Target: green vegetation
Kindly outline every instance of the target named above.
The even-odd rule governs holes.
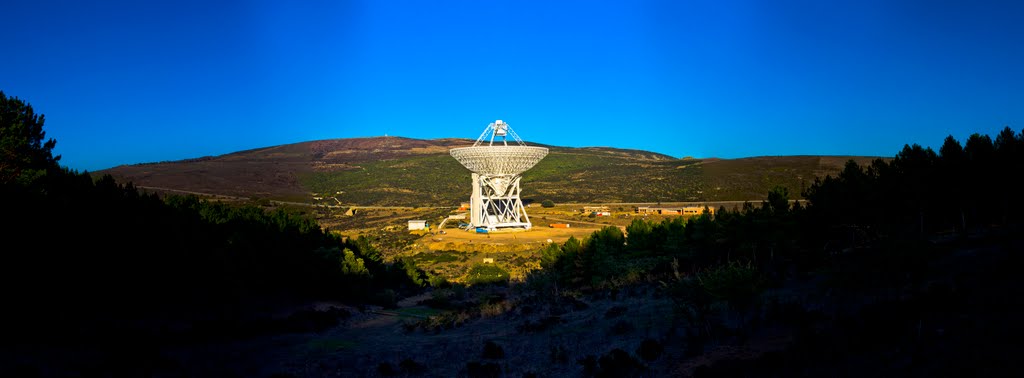
[[[61,156],[52,156],[52,150],[56,144],[55,140],[46,138],[43,129],[45,118],[42,114],[36,114],[31,105],[15,97],[9,98],[0,90],[0,184],[5,186],[18,184],[24,186],[32,185],[49,171],[58,169],[58,162]]]
[[[0,94],[0,193],[5,199],[4,253],[0,257],[0,287],[5,300],[4,336],[10,351],[43,350],[40,366],[49,366],[50,352],[76,344],[96,348],[89,351],[119,366],[81,367],[92,375],[126,371],[120,363],[147,373],[164,373],[164,346],[225,346],[259,335],[322,332],[352,315],[348,310],[300,311],[285,319],[254,318],[252,314],[321,301],[341,302],[362,309],[371,305],[395,309],[399,300],[432,288],[425,308],[397,310],[404,331],[440,333],[489,316],[514,324],[516,334],[491,342],[467,358],[487,361],[456,361],[472,374],[519,373],[514,366],[489,361],[522,361],[520,343],[548,339],[551,367],[588,376],[625,376],[659,374],[650,367],[667,360],[678,365],[714,346],[747,346],[757,331],[789,332],[789,344],[743,362],[724,359],[696,370],[694,376],[828,376],[839,368],[849,375],[999,375],[1001,366],[1014,366],[1023,287],[1018,279],[1024,206],[1014,198],[1024,187],[1014,174],[1024,163],[1024,135],[1005,127],[996,137],[972,134],[963,145],[950,135],[938,152],[908,144],[892,159],[878,159],[864,165],[850,159],[838,172],[797,185],[807,204],[788,202],[798,192],[787,171],[742,190],[765,187],[762,201],[689,218],[635,219],[624,229],[606,226],[585,238],[547,245],[534,254],[494,256],[494,263],[477,264],[480,253],[440,252],[385,256],[382,248],[399,249],[409,239],[373,233],[349,239],[321,227],[311,216],[279,207],[209,202],[190,195],[157,197],[105,175],[99,178],[61,168],[42,129],[43,118],[23,102]],[[699,196],[713,189],[701,177],[712,169],[749,170],[693,160],[644,160],[645,180],[623,180],[642,163],[616,155],[592,158],[608,151],[556,149],[529,183],[542,190],[570,179],[589,198],[627,198],[633,194]],[[435,372],[435,361],[386,353],[388,345],[371,345],[379,360],[354,368],[349,352],[365,346],[362,338],[337,338],[297,343],[298,366],[309,367],[328,354],[337,361],[319,372],[364,368],[392,374],[457,376]],[[323,186],[349,185],[366,201],[391,201],[385,197],[371,197],[375,187],[401,191],[406,164],[447,164],[439,156],[368,163],[369,168],[317,176]],[[572,343],[589,338],[608,349],[576,352]],[[430,338],[430,346],[458,352],[460,347],[439,336]],[[463,194],[448,182],[421,183]],[[541,197],[562,202],[564,193],[546,193]],[[660,299],[644,318],[639,308]],[[439,268],[464,270],[438,275]],[[449,282],[445,277],[465,277],[464,282]],[[821,162],[797,169],[820,169]],[[525,269],[538,259],[540,269]]]
[[[572,288],[589,292],[625,289],[643,282],[660,282],[675,304],[675,315],[684,326],[691,348],[743,336],[765,320],[764,311],[797,311],[789,316],[806,316],[807,309],[794,310],[766,295],[766,290],[819,275],[824,289],[835,294],[835,316],[855,323],[852,327],[879,337],[874,340],[856,340],[858,346],[883,354],[893,347],[942,349],[948,346],[939,341],[893,337],[893,332],[906,332],[875,311],[891,311],[904,322],[918,324],[934,317],[950,328],[957,324],[947,305],[937,312],[932,286],[936,277],[950,278],[949,266],[935,272],[934,264],[951,257],[939,241],[953,236],[958,244],[995,243],[998,261],[1018,261],[1012,251],[1020,246],[1021,205],[1012,198],[1024,185],[1003,174],[1024,163],[1024,135],[1005,128],[995,140],[975,133],[962,148],[954,138],[948,138],[939,154],[917,145],[908,145],[890,161],[878,159],[865,168],[850,160],[836,177],[830,175],[810,183],[804,194],[810,205],[790,204],[788,188],[775,186],[758,207],[750,203],[735,211],[719,209],[713,217],[707,214],[689,219],[676,218],[655,222],[637,219],[628,226],[626,238],[614,227],[607,227],[586,238],[548,246],[541,253],[542,270],[532,272],[527,281],[532,289],[549,296]],[[805,362],[809,347],[832,352],[809,352],[813,355],[853,352],[844,346],[825,346],[831,335],[824,339],[800,340],[787,357]],[[910,298],[885,301],[868,299],[895,290],[911,290]],[[945,352],[959,369],[979,363]],[[1010,357],[995,347],[984,348],[997,360]],[[993,303],[999,303],[998,295],[983,291],[977,293]],[[840,340],[848,323],[836,323]],[[1006,284],[1007,288],[1020,291],[1020,284]],[[852,301],[868,301],[868,305],[848,305]],[[795,321],[782,316],[773,321]]]
[[[423,253],[416,256],[416,262],[440,263],[453,262],[463,260],[467,258],[465,253],[461,253],[452,251],[444,251],[436,253]]]
[[[508,284],[510,276],[507,271],[497,266],[488,264],[479,264],[472,267],[467,274],[466,282],[470,285],[503,284]]]
[[[233,205],[202,200],[194,196],[159,196],[140,192],[132,184],[120,185],[109,175],[94,179],[89,175],[61,168],[50,152],[56,143],[52,140],[43,143],[42,121],[24,101],[0,95],[0,127],[4,157],[2,165],[3,178],[0,194],[10,203],[5,209],[4,239],[9,243],[2,257],[2,288],[11,321],[3,323],[6,337],[17,339],[23,336],[42,341],[78,329],[87,329],[90,337],[112,337],[137,331],[124,326],[154,319],[160,314],[178,314],[174,322],[186,322],[214,315],[228,318],[244,316],[247,308],[271,303],[316,300],[340,300],[358,303],[387,302],[390,296],[419,290],[425,283],[422,272],[402,261],[387,263],[366,238],[347,240],[320,227],[312,217],[253,205]],[[94,319],[108,319],[101,324]]]
[[[401,159],[377,161],[362,163],[356,169],[328,172],[314,172],[299,177],[303,185],[315,192],[334,192],[340,190],[345,192],[337,196],[338,200],[344,203],[351,204],[386,206],[424,206],[457,204],[466,197],[470,191],[470,172],[463,167],[454,159],[447,155],[418,156]]]
[[[551,147],[549,155],[523,174],[524,199],[528,201],[554,202],[664,202],[742,200],[761,198],[767,191],[776,186],[790,187],[797,194],[823,173],[837,173],[841,168],[842,160],[811,156],[773,157],[727,160],[678,159],[636,151],[607,149]],[[470,190],[470,172],[447,154],[398,157],[386,160],[354,163],[346,170],[313,172],[300,175],[301,183],[311,191],[319,193],[344,192],[336,197],[341,203],[383,206],[407,206],[452,205],[464,201]]]

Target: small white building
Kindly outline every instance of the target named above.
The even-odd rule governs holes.
[[[408,230],[412,231],[415,230],[422,230],[426,229],[428,225],[426,220],[409,220],[408,223]]]

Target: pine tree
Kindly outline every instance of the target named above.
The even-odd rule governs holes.
[[[0,185],[8,185],[14,183],[29,184],[45,174],[49,170],[55,170],[59,169],[58,161],[61,156],[52,156],[52,150],[57,142],[53,138],[46,140],[43,130],[44,116],[35,114],[32,106],[16,97],[8,97],[0,90]]]

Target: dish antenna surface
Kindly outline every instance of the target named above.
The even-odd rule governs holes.
[[[548,154],[548,148],[527,146],[511,128],[508,124],[499,119],[488,125],[472,146],[451,149],[450,154],[472,172],[473,191],[470,200],[470,228],[485,228],[490,231],[500,228],[532,228],[520,197],[521,190],[520,186],[521,174],[535,165]],[[509,135],[513,139],[510,145],[508,139]],[[495,138],[500,138],[496,144]]]

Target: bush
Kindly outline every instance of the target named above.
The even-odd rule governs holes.
[[[605,318],[612,318],[624,315],[627,311],[627,307],[618,305],[608,309],[605,314]]]
[[[544,200],[543,202],[542,200],[541,206],[545,208],[550,208],[555,206],[554,202],[550,200]]]
[[[492,341],[487,341],[484,346],[484,349],[482,354],[482,358],[491,359],[499,359],[504,358],[504,353],[503,348]]]
[[[663,352],[663,346],[657,341],[649,338],[642,341],[637,351],[637,355],[641,357],[644,361],[653,361],[660,357]]]
[[[596,356],[588,354],[584,357],[578,360],[577,363],[583,366],[583,374],[586,376],[590,376],[594,375],[597,371],[598,362]]]
[[[402,372],[408,374],[419,374],[425,371],[425,367],[421,364],[415,361],[410,358],[406,358],[399,363],[399,366]]]
[[[600,371],[599,376],[614,377],[635,376],[639,373],[645,370],[644,366],[637,359],[621,349],[614,349],[599,359]]]
[[[382,362],[378,365],[377,372],[382,376],[393,376],[397,374],[397,371],[393,368],[391,364],[387,362]]]
[[[507,271],[497,266],[491,265],[485,265],[479,264],[474,266],[473,266],[467,274],[466,282],[470,285],[501,284],[506,284],[509,282],[510,276]]]
[[[437,288],[441,289],[450,287],[451,283],[443,276],[435,275],[431,275],[428,281],[430,286],[430,287]]]
[[[488,363],[482,364],[478,362],[469,362],[466,366],[466,376],[473,378],[479,377],[496,378],[502,376],[502,371],[499,365],[495,363]]]
[[[697,273],[697,278],[702,288],[714,298],[725,301],[731,309],[741,311],[748,309],[752,306],[765,287],[765,279],[751,262],[741,263],[734,261],[716,268]]]

